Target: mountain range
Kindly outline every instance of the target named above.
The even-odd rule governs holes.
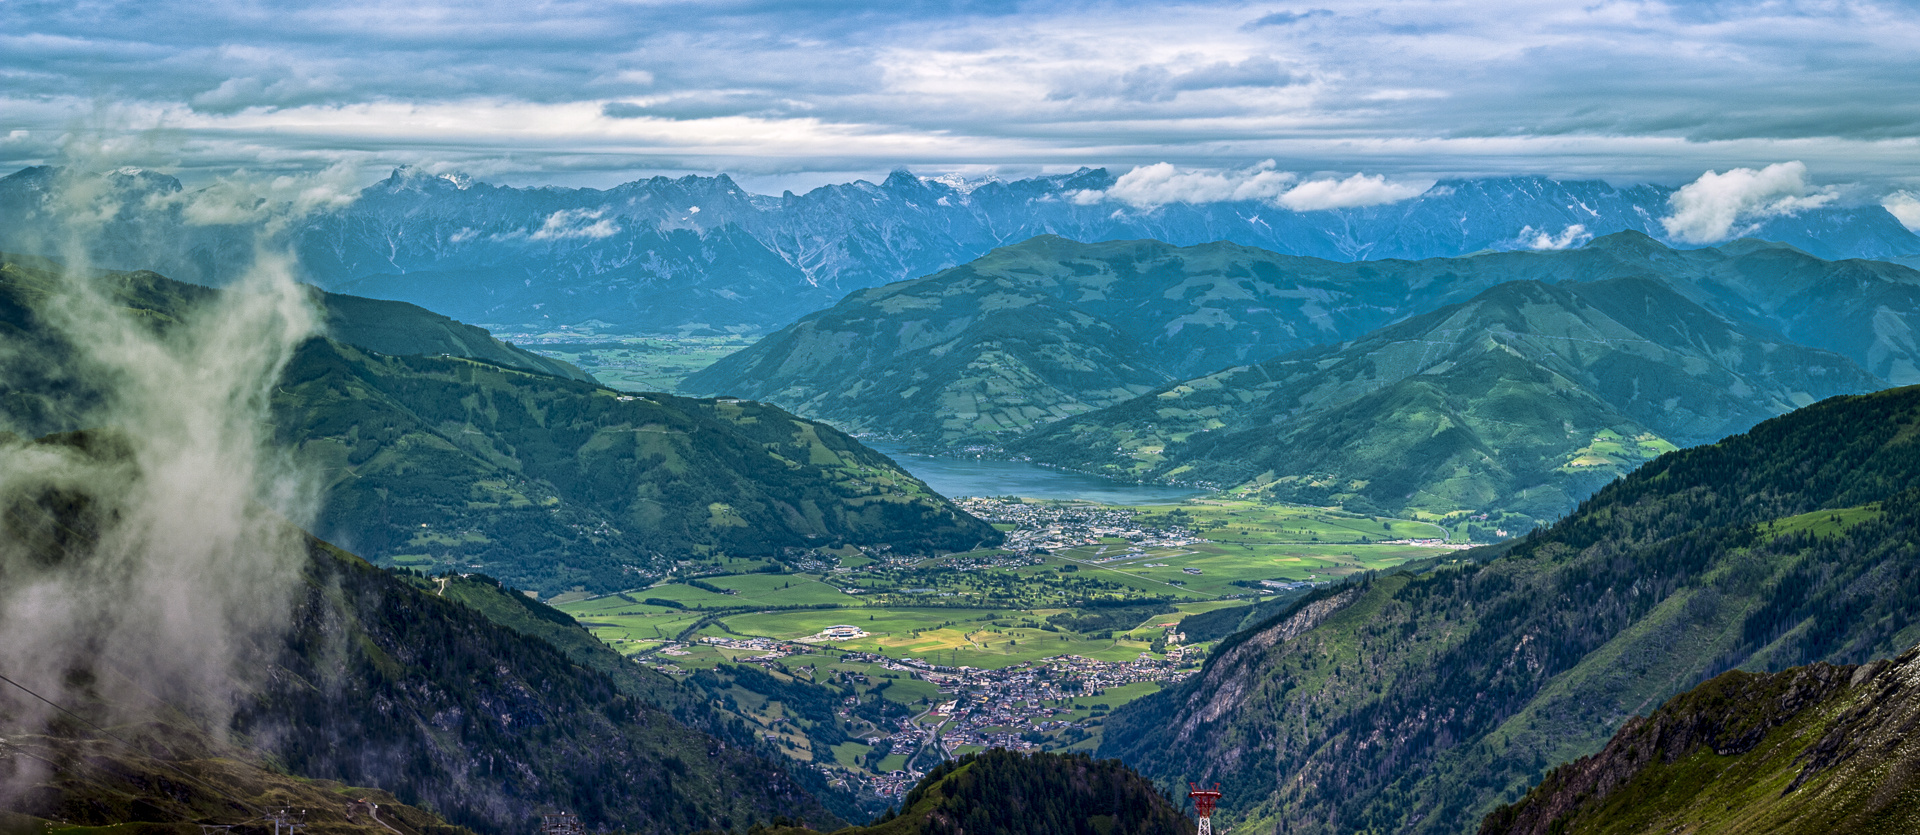
[[[1613,483],[1550,528],[1422,571],[1376,577],[1319,591],[1253,628],[1220,642],[1198,676],[1114,711],[1100,748],[1160,782],[1219,781],[1234,800],[1231,825],[1296,833],[1463,832],[1502,804],[1520,799],[1553,765],[1600,751],[1629,718],[1729,669],[1775,671],[1815,662],[1861,664],[1897,654],[1920,639],[1910,614],[1920,595],[1913,554],[1920,514],[1920,387],[1824,400],[1711,445],[1667,453]]]
[[[500,187],[457,175],[402,169],[355,194],[350,204],[295,216],[185,190],[171,176],[134,169],[77,177],[82,188],[110,204],[94,215],[110,219],[90,240],[95,264],[154,269],[197,283],[223,284],[263,230],[298,254],[306,280],[330,290],[412,302],[461,320],[547,329],[565,324],[634,333],[761,331],[784,325],[855,290],[933,273],[1040,234],[1090,241],[1157,239],[1183,246],[1221,241],[1338,261],[1447,257],[1485,251],[1577,244],[1589,237],[1630,230],[1661,238],[1674,188],[1532,177],[1444,180],[1409,200],[1367,207],[1296,211],[1260,201],[1136,205],[1108,197],[1118,178],[1101,168],[1020,180],[969,183],[896,172],[878,184],[860,181],[774,197],[751,194],[726,176],[641,179],[606,190]],[[1760,220],[1747,233],[1827,258],[1882,258],[1920,254],[1920,239],[1879,205],[1832,205]],[[66,187],[61,169],[34,166],[0,179],[0,249],[46,254],[45,242],[65,240],[58,219]]]
[[[1676,251],[1636,232],[1622,232],[1566,251],[1493,253],[1418,261],[1333,262],[1223,244],[1178,247],[1155,241],[1084,243],[1043,236],[927,277],[856,292],[683,380],[681,390],[731,394],[772,402],[853,432],[896,437],[937,448],[994,447],[1043,463],[1135,479],[1255,488],[1294,502],[1364,501],[1375,512],[1475,510],[1517,513],[1519,529],[1561,514],[1591,490],[1666,449],[1710,441],[1818,399],[1920,378],[1908,322],[1920,323],[1920,271],[1884,262],[1823,260],[1785,245],[1741,240],[1720,248]]]

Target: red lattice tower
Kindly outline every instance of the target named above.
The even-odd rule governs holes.
[[[1198,826],[1197,835],[1211,835],[1210,817],[1221,795],[1219,784],[1215,783],[1211,789],[1201,788],[1198,784],[1190,783],[1190,791],[1189,796],[1193,801],[1198,817]]]

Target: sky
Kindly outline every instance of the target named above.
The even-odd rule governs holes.
[[[889,170],[1009,177],[1103,165],[1118,172],[1161,164],[1174,174],[1277,171],[1333,183],[1359,175],[1389,191],[1415,189],[1440,177],[1520,173],[1682,185],[1710,172],[1801,162],[1809,183],[1878,201],[1920,191],[1920,9],[1916,2],[1556,3],[1549,0],[1428,0],[1399,3],[1174,3],[765,0],[513,0],[301,3],[233,0],[5,0],[0,14],[0,168],[85,159],[142,165],[194,179],[237,169],[273,173],[343,171],[367,181],[400,164],[461,171],[498,183],[608,186],[644,175],[727,172],[758,193],[882,176]]]

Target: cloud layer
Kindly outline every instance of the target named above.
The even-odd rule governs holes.
[[[1627,0],[1577,5],[1475,0],[1404,4],[1142,3],[1081,0],[891,3],[660,0],[641,4],[467,2],[280,4],[226,0],[72,3],[25,0],[0,6],[0,166],[45,161],[77,133],[140,134],[152,168],[313,172],[344,160],[364,171],[402,163],[455,165],[496,180],[610,185],[640,172],[725,170],[769,180],[882,173],[896,166],[1018,175],[1088,165],[1230,170],[1274,158],[1277,170],[1363,172],[1391,183],[1453,175],[1526,172],[1680,182],[1701,172],[1798,159],[1839,180],[1883,182],[1885,191],[1920,188],[1920,75],[1910,71],[1920,20],[1907,1],[1704,3]],[[1300,199],[1379,199],[1380,186],[1343,177]]]

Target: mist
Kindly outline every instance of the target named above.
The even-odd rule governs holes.
[[[174,318],[130,307],[123,297],[129,279],[94,269],[90,258],[116,213],[104,179],[69,164],[58,192],[59,239],[39,241],[36,251],[56,254],[64,266],[34,308],[42,354],[12,357],[13,362],[46,362],[67,434],[36,439],[0,410],[0,642],[0,674],[106,727],[181,717],[216,737],[228,726],[237,699],[264,674],[265,652],[282,634],[307,551],[302,528],[315,512],[314,482],[273,446],[269,409],[274,386],[296,347],[316,331],[318,319],[287,255],[271,247],[272,231],[262,226],[250,262],[228,286]],[[58,712],[17,688],[0,683],[0,722],[10,733],[42,731]],[[12,781],[0,779],[0,794],[31,782],[17,759]],[[145,241],[117,240],[115,246],[136,251]],[[0,377],[0,396],[13,383]]]

